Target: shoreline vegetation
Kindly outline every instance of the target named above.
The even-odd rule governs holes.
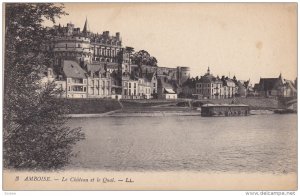
[[[136,116],[180,116],[201,116],[200,109],[202,104],[210,103],[215,104],[229,104],[233,102],[239,104],[245,104],[250,106],[251,114],[264,114],[283,113],[284,109],[282,105],[279,100],[272,98],[238,98],[234,99],[203,100],[176,99],[178,100],[123,100],[101,99],[66,99],[58,100],[69,106],[69,110],[68,117],[101,117]]]

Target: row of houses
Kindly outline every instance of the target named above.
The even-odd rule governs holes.
[[[62,90],[62,94],[58,95],[62,98],[101,98],[124,99],[150,99],[154,98],[177,99],[177,94],[168,83],[162,82],[162,78],[157,76],[157,72],[147,73],[143,73],[139,76],[133,72],[130,73],[126,72],[122,73],[122,69],[107,70],[105,64],[87,64],[81,65],[77,62],[73,60],[63,60],[61,66],[62,69],[60,73],[56,73],[52,68],[48,68],[47,72],[43,76],[41,80],[41,85],[46,85],[52,82],[54,82],[58,88]]]
[[[250,96],[296,96],[296,90],[295,86],[292,81],[283,80],[281,77],[277,78],[261,78],[260,82],[253,87],[251,86],[249,81],[236,80],[236,77],[231,78],[223,76],[221,78],[210,73],[210,68],[205,75],[195,79],[190,77],[190,67],[179,67],[173,68],[142,65],[136,65],[131,63],[131,56],[122,45],[122,40],[119,32],[114,36],[110,35],[107,30],[100,34],[91,33],[88,28],[88,22],[86,20],[82,31],[70,23],[65,27],[55,26],[51,29],[56,36],[53,39],[48,48],[54,55],[54,65],[48,69],[42,78],[42,85],[51,82],[55,82],[58,88],[62,90],[60,97],[69,98],[102,98],[125,99],[151,99],[155,98],[164,99],[177,99],[177,96],[184,97],[191,97],[201,99],[216,99],[231,98],[237,96],[245,97]]]
[[[70,98],[102,98],[125,99],[151,99],[155,98],[164,99],[177,99],[177,94],[180,97],[202,99],[223,99],[237,97],[297,97],[297,89],[293,81],[283,79],[281,74],[276,78],[261,78],[259,82],[252,87],[249,80],[237,80],[235,76],[232,79],[224,76],[220,77],[210,73],[209,67],[207,73],[196,79],[189,78],[180,86],[172,75],[164,74],[158,74],[156,70],[150,72],[146,69],[140,72],[129,72],[117,67],[108,69],[106,64],[85,64],[81,65],[77,62],[72,60],[64,60],[61,65],[62,69],[61,76],[54,72],[50,67],[42,80],[43,86],[44,84],[54,81],[58,87],[64,91],[59,97]]]
[[[208,67],[207,73],[203,76],[187,80],[182,87],[180,96],[185,97],[201,99],[220,99],[238,97],[293,97],[297,96],[297,91],[295,83],[293,81],[287,80],[282,78],[281,73],[278,78],[260,78],[259,83],[255,84],[253,88],[250,83],[250,79],[246,81],[242,80],[237,80],[235,76],[232,79],[228,77],[222,76],[221,78],[210,73],[210,69]]]

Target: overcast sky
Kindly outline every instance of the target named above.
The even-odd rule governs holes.
[[[294,80],[297,75],[297,3],[290,4],[276,3],[246,4],[240,3],[236,4],[230,3],[217,4],[199,3],[191,3],[187,4],[181,3],[141,3],[135,4],[125,3],[121,4],[115,3],[65,3],[65,11],[70,14],[56,21],[64,25],[71,21],[77,27],[83,28],[84,22],[87,17],[91,31],[96,33],[108,30],[112,35],[120,31],[124,46],[133,46],[136,51],[144,49],[157,58],[159,66],[173,67],[180,66],[190,66],[192,76],[203,75],[209,66],[211,71],[215,76],[230,75],[231,77],[235,74],[238,79],[251,79],[252,83],[258,82],[260,77],[278,77],[281,71],[284,78]]]

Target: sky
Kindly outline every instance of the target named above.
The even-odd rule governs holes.
[[[209,65],[212,75],[223,75],[232,77],[236,75],[237,79],[246,80],[250,78],[252,84],[257,83],[261,77],[278,77],[280,72],[285,79],[295,80],[297,73],[297,3],[291,3],[176,3],[65,3],[65,10],[68,14],[55,22],[65,26],[69,22],[82,29],[87,18],[90,30],[95,33],[109,30],[111,35],[120,32],[124,46],[131,46],[137,51],[143,49],[147,51],[158,60],[158,66],[172,67],[183,66],[190,66],[192,76],[204,75]]]

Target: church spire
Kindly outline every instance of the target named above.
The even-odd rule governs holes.
[[[210,74],[210,69],[208,65],[207,74]]]
[[[82,32],[84,33],[88,33],[89,31],[88,25],[87,16],[85,22]]]

